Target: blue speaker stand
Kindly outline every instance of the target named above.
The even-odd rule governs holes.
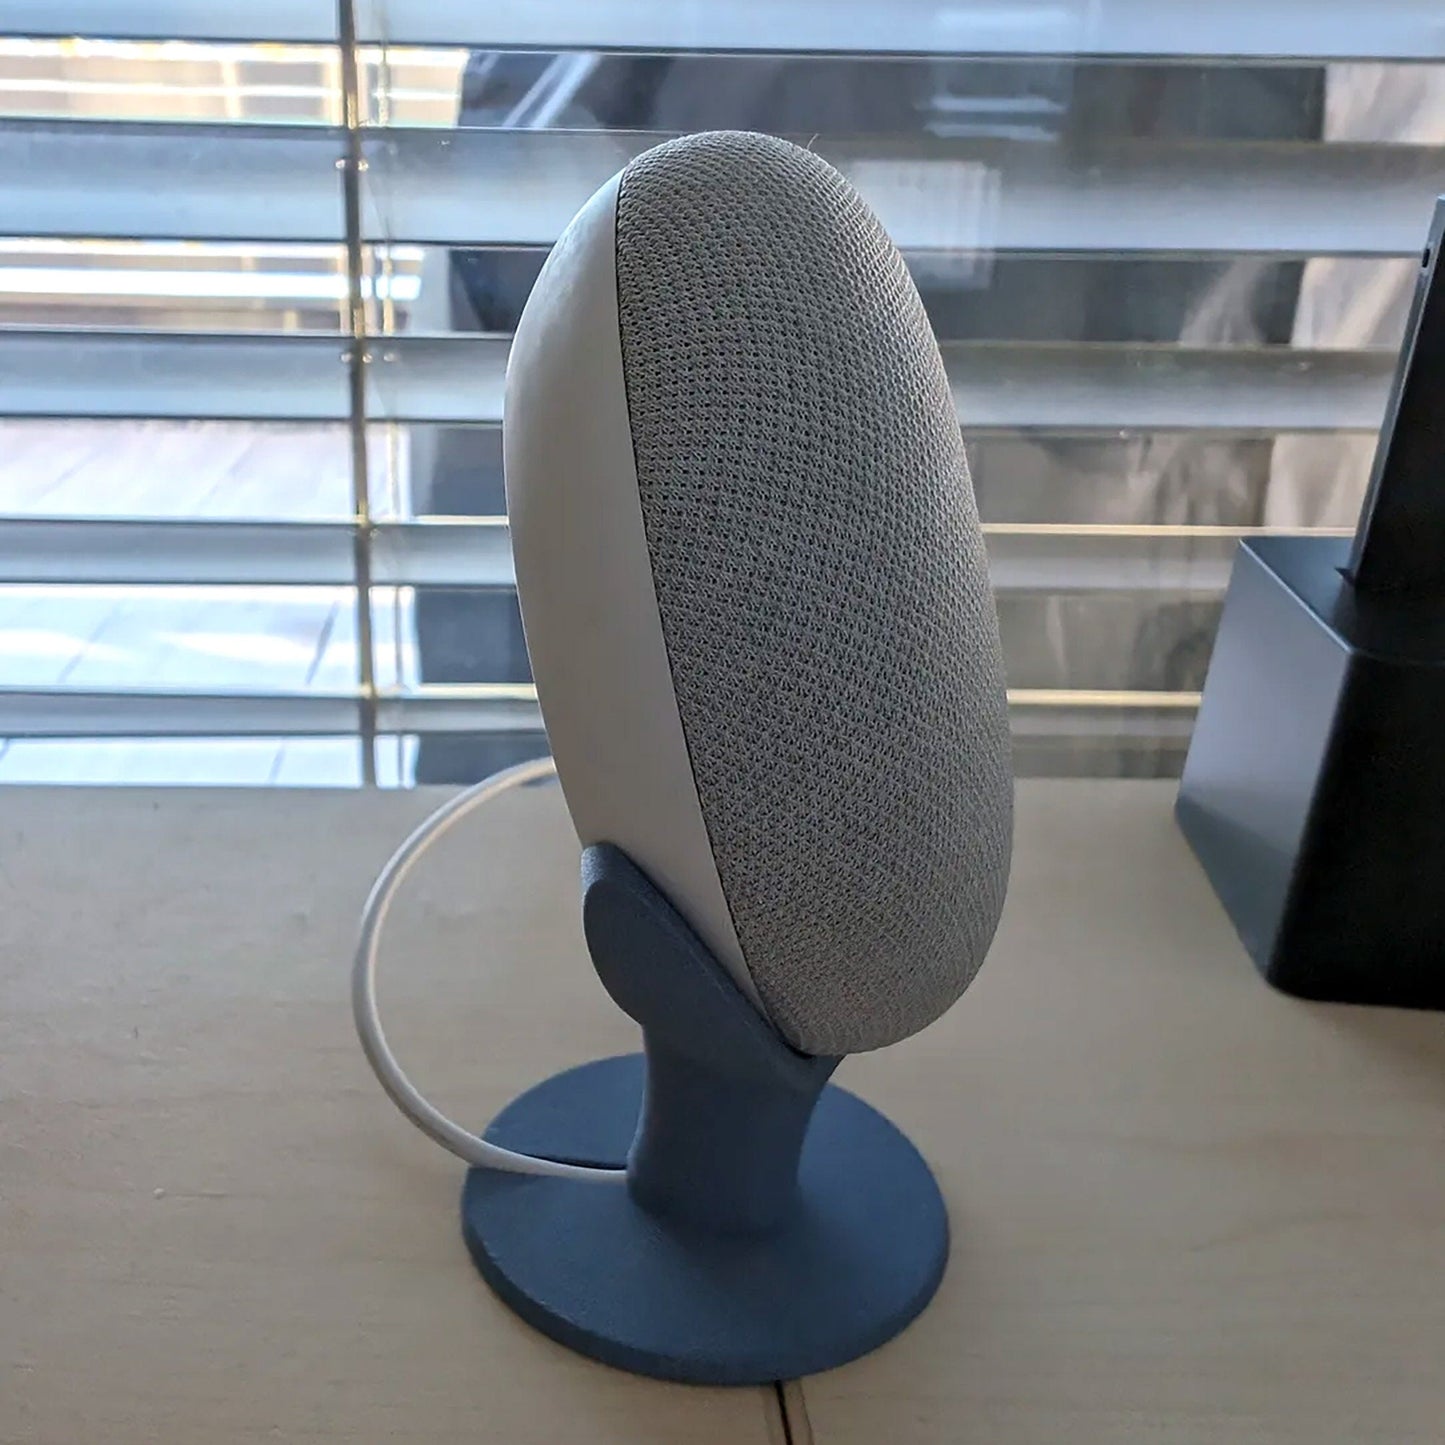
[[[603,843],[583,856],[583,922],[595,968],[613,1000],[643,1027],[644,1053],[589,1063],[549,1079],[514,1101],[492,1124],[486,1138],[511,1149],[580,1164],[626,1169],[616,1184],[472,1169],[462,1199],[463,1236],[478,1268],[501,1299],[538,1330],[576,1351],[634,1373],[698,1384],[755,1385],[817,1373],[863,1355],[896,1335],[928,1304],[942,1276],[949,1251],[945,1204],[927,1166],[906,1137],[866,1103],[827,1082],[839,1059],[802,1056],[782,1041],[670,904],[621,850]]]

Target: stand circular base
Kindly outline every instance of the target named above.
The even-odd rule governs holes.
[[[653,1217],[635,1205],[626,1186],[472,1169],[462,1199],[463,1234],[473,1259],[496,1294],[533,1326],[571,1349],[635,1373],[700,1384],[761,1384],[824,1371],[871,1351],[898,1333],[928,1304],[942,1276],[948,1253],[948,1224],[941,1194],[923,1159],[902,1133],[859,1098],[830,1085],[820,1097],[801,1157],[799,1208],[780,1230],[761,1237],[708,1235]],[[548,1080],[509,1105],[486,1136],[513,1149],[584,1163],[622,1166],[634,1131],[643,1085],[643,1057],[636,1055],[590,1063]]]

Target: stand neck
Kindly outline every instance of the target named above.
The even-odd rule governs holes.
[[[597,973],[615,1002],[643,1027],[648,1078],[637,1131],[628,1159],[628,1184],[638,1205],[661,1218],[716,1233],[762,1233],[783,1224],[796,1200],[798,1165],[815,1103],[839,1059],[798,1054],[763,1018],[664,896],[618,847],[601,843],[585,849],[582,866],[584,930]]]

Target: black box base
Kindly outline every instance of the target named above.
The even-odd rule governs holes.
[[[1337,1001],[1445,1010],[1445,603],[1357,594],[1340,573],[1350,554],[1346,538],[1258,538],[1243,544],[1236,560],[1177,803],[1177,819],[1257,966],[1271,984],[1294,995]]]

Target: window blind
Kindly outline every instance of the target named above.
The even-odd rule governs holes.
[[[1358,505],[1401,331],[1411,265],[1445,172],[1445,32],[1431,3],[1228,3],[1184,9],[1129,0],[866,6],[795,0],[693,6],[646,0],[557,3],[94,3],[11,0],[0,23],[0,778],[159,776],[259,782],[459,781],[546,747],[521,648],[500,482],[499,422],[510,329],[546,249],[592,190],[641,149],[676,131],[723,124],[793,134],[853,178],[904,250],[939,334],[973,464],[1005,640],[1022,771],[1171,773],[1182,759],[1234,546],[1258,530],[1346,530]]]

